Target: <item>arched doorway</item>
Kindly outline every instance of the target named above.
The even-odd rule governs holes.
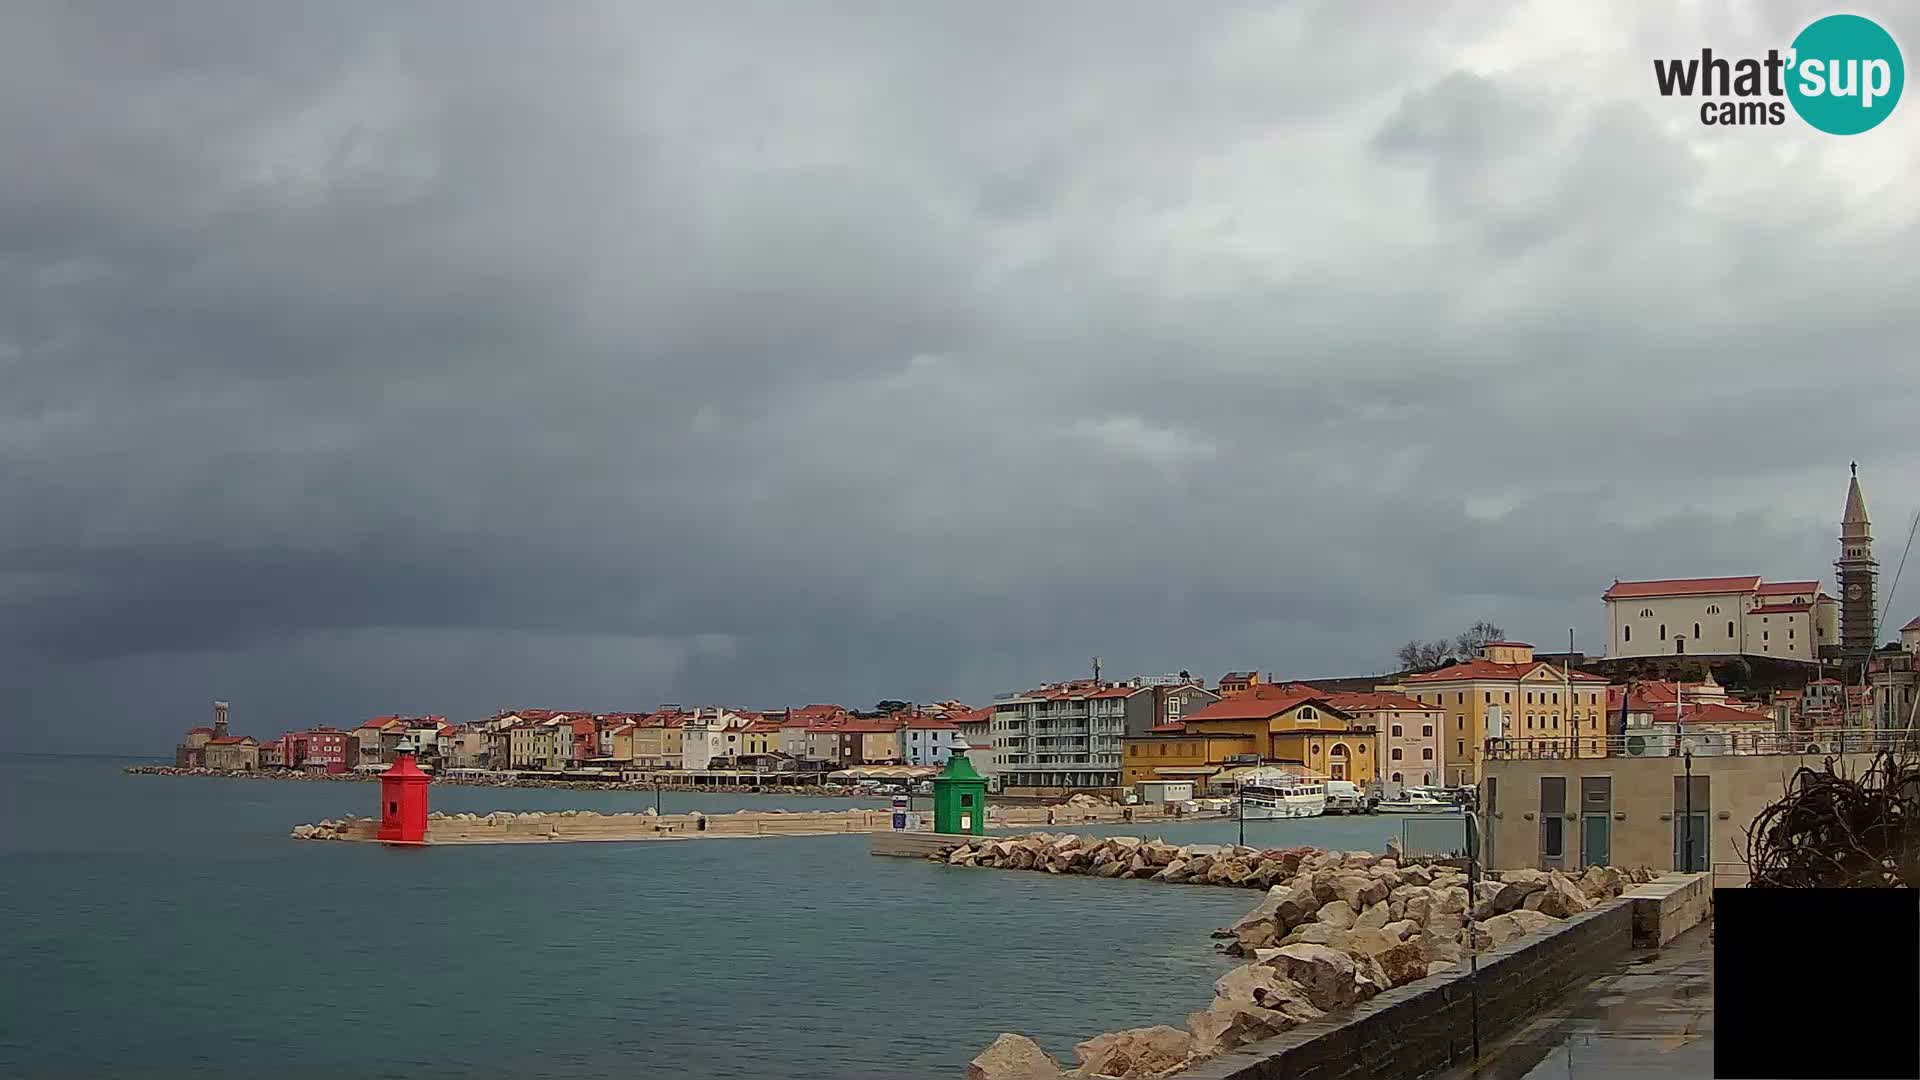
[[[1344,780],[1348,779],[1349,761],[1349,752],[1345,743],[1334,743],[1329,750],[1329,775],[1331,779]]]

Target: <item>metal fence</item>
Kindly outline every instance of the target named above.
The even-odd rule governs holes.
[[[1468,854],[1468,825],[1465,815],[1441,815],[1408,817],[1402,821],[1400,848],[1404,860],[1431,862],[1466,858]]]
[[[1731,755],[1806,755],[1817,756],[1874,752],[1882,750],[1920,750],[1920,732],[1871,728],[1827,728],[1785,732],[1774,731],[1728,732],[1707,731],[1675,733],[1669,730],[1653,730],[1616,736],[1542,737],[1493,738],[1486,741],[1487,760],[1532,760],[1622,757],[1677,757],[1690,750],[1695,757]]]

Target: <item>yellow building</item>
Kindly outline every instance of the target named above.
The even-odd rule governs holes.
[[[1446,715],[1440,752],[1448,785],[1475,785],[1487,737],[1524,740],[1545,748],[1556,740],[1565,741],[1569,756],[1603,756],[1609,681],[1601,677],[1556,666],[1534,659],[1532,645],[1514,642],[1494,642],[1484,647],[1479,658],[1379,686],[1380,691],[1402,692],[1420,702],[1443,709]]]
[[[1236,766],[1256,764],[1296,765],[1309,774],[1366,784],[1377,777],[1377,733],[1329,703],[1329,695],[1308,685],[1255,685],[1235,696],[1208,705],[1176,722],[1156,726],[1143,735],[1124,738],[1123,784],[1155,779],[1194,780],[1199,788],[1209,787],[1218,775]]]
[[[781,729],[778,723],[762,720],[750,723],[743,733],[743,754],[766,754],[779,752],[781,741],[780,735]]]
[[[685,715],[662,712],[647,716],[640,721],[633,734],[632,764],[636,767],[678,769],[683,759]]]

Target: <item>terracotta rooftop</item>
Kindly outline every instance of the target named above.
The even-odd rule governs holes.
[[[1427,704],[1397,692],[1364,692],[1360,693],[1337,693],[1328,696],[1328,701],[1336,708],[1349,713],[1364,711],[1399,710],[1440,711],[1440,706]]]
[[[1819,589],[1821,584],[1817,581],[1798,581],[1796,582],[1770,582],[1761,584],[1756,591],[1761,595],[1795,594],[1802,593],[1816,593]]]
[[[1913,620],[1901,627],[1901,632],[1920,631],[1920,616],[1916,616]]]
[[[1330,704],[1331,695],[1313,688],[1288,683],[1284,685],[1257,685],[1234,697],[1213,702],[1185,716],[1184,722],[1215,720],[1268,719],[1308,702],[1316,702],[1339,713],[1338,707]]]
[[[1772,717],[1764,713],[1734,708],[1716,703],[1690,704],[1682,711],[1673,703],[1655,704],[1650,710],[1655,723],[1719,723],[1772,723]]]
[[[228,736],[210,739],[208,745],[219,745],[223,746],[248,744],[256,742],[251,736]]]
[[[1433,672],[1409,676],[1405,680],[1411,683],[1445,682],[1470,679],[1517,680],[1540,668],[1547,668],[1558,679],[1564,669],[1541,661],[1531,661],[1523,663],[1497,663],[1483,658],[1451,665]],[[1576,683],[1602,683],[1608,681],[1602,677],[1574,670],[1570,679]]]
[[[1672,579],[1627,582],[1618,580],[1602,595],[1606,600],[1748,592],[1756,591],[1762,582],[1758,574],[1732,577]]]

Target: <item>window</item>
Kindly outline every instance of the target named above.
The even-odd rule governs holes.
[[[1491,691],[1484,693],[1484,704],[1491,704]]]
[[[1660,624],[1658,633],[1659,635],[1659,639],[1663,641],[1667,639],[1667,633],[1665,624]]]
[[[1304,720],[1314,719],[1317,715],[1314,709],[1309,706],[1303,706],[1300,710],[1298,715],[1299,719]]]
[[[1503,704],[1511,704],[1512,695],[1512,691],[1503,691]]]
[[[1556,705],[1560,704],[1559,699],[1559,692],[1552,693],[1552,704]]]
[[[1456,704],[1464,704],[1464,692],[1462,691],[1457,694]]]
[[[1402,752],[1401,748],[1396,747],[1391,749],[1390,754],[1390,760],[1397,761],[1402,760]]]
[[[1789,641],[1795,639],[1795,630],[1790,626],[1787,632]]]
[[[1465,757],[1464,740],[1457,740],[1456,745],[1456,752],[1457,756]]]
[[[1701,624],[1697,622],[1693,624],[1693,635],[1696,640],[1701,637]]]
[[[1769,636],[1769,631],[1763,630],[1763,641],[1768,640]]]
[[[1706,610],[1706,613],[1710,615],[1722,613],[1719,605],[1709,605]]]
[[[1456,731],[1464,731],[1464,715],[1456,715]]]
[[[1391,779],[1395,782],[1402,782],[1403,778],[1403,774],[1396,772],[1392,774]]]
[[[1395,724],[1391,726],[1390,732],[1392,737],[1402,737],[1402,726],[1398,724]]]
[[[1651,608],[1644,608],[1639,615],[1644,618],[1650,618],[1655,614]]]
[[[1433,725],[1423,725],[1423,737],[1432,737],[1434,734],[1434,729]]]
[[[1734,637],[1734,621],[1729,620],[1726,625],[1726,633],[1728,638],[1731,639]]]
[[[1627,626],[1623,628],[1623,640],[1630,642],[1631,638],[1631,626]]]
[[[1429,746],[1428,748],[1423,748],[1422,755],[1424,760],[1432,760],[1434,757],[1434,750]]]

